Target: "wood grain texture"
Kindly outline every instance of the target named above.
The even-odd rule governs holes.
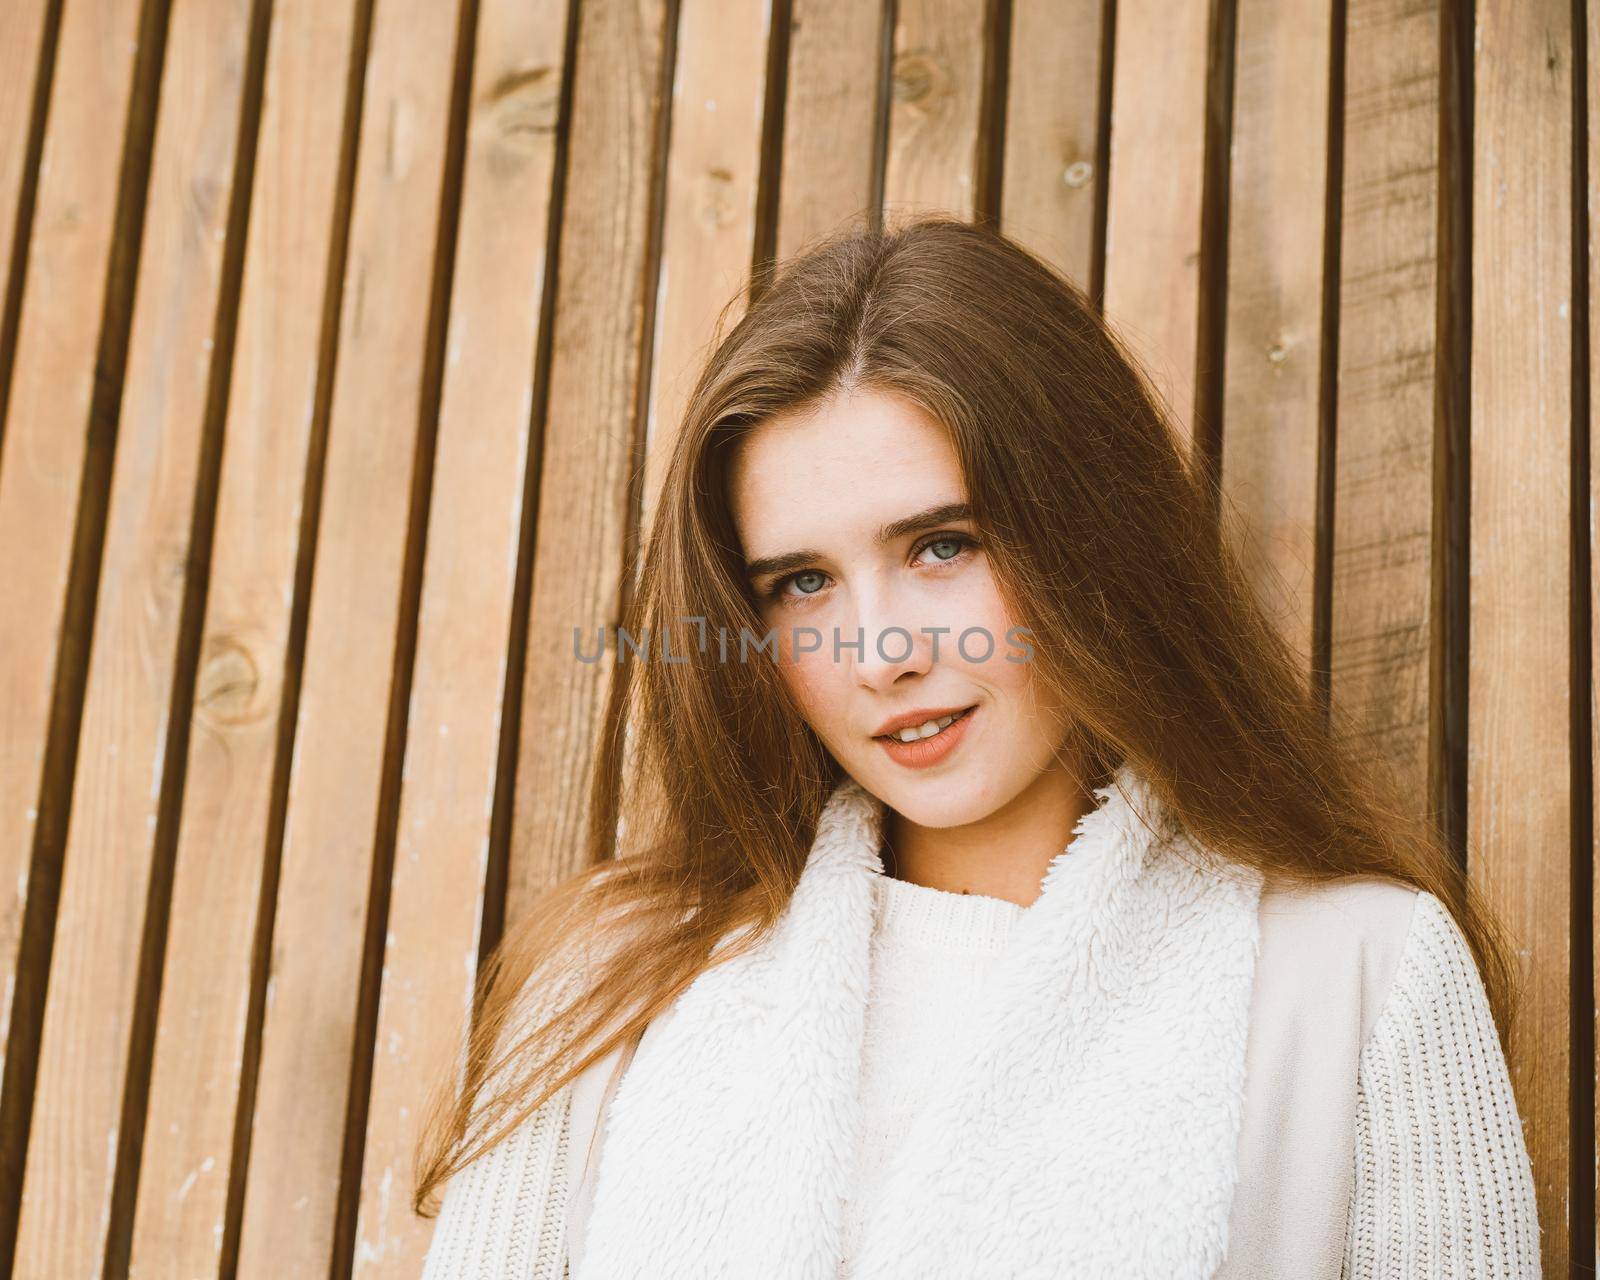
[[[1469,872],[1519,940],[1525,1004],[1513,1032],[1511,1072],[1533,1166],[1543,1238],[1544,1273],[1559,1276],[1568,1270],[1570,1054],[1571,766],[1570,500],[1572,443],[1572,37],[1570,5],[1553,1],[1479,0],[1475,43],[1471,387],[1471,643],[1468,768]]]
[[[869,221],[874,209],[881,97],[888,91],[879,74],[885,6],[856,0],[794,0],[791,18],[776,243],[780,262],[813,239],[830,232],[851,217]]]
[[[714,340],[743,314],[753,272],[843,225],[934,211],[988,219],[1092,291],[1190,433],[1199,408],[1221,426],[1221,476],[1255,590],[1303,655],[1325,644],[1338,714],[1467,843],[1470,870],[1514,935],[1525,995],[1509,1059],[1537,1179],[1548,1276],[1591,1251],[1589,1061],[1572,1062],[1570,966],[1600,972],[1573,908],[1600,926],[1600,896],[1573,903],[1572,703],[1587,696],[1600,754],[1594,685],[1573,688],[1571,483],[1585,368],[1600,367],[1600,20],[1584,14],[1588,78],[1578,81],[1568,0],[1304,0],[764,0],[732,6],[708,0],[212,0],[10,0],[0,18],[0,291],[25,281],[0,335],[0,842],[0,1272],[271,1277],[415,1274],[434,1225],[410,1214],[417,1126],[430,1089],[451,1069],[483,947],[587,859],[591,771],[623,606],[688,395]],[[1588,232],[1589,352],[1574,342],[1574,221]],[[1573,143],[1588,146],[1587,209],[1573,209]],[[1590,613],[1600,604],[1600,553],[1590,520]],[[235,147],[256,145],[244,213]],[[1600,460],[1589,446],[1589,507],[1600,504]]]
[[[48,52],[43,46],[51,0],[13,0],[0,7],[0,305],[19,284],[26,256],[25,245],[14,245],[12,230],[17,226],[28,178],[29,146],[38,89],[50,67],[43,62]],[[15,338],[0,321],[0,386],[4,385]],[[0,1043],[4,1040],[5,1010],[0,1007]],[[0,407],[0,442],[3,438],[4,410]]]
[[[0,572],[6,585],[6,607],[0,610],[0,688],[0,1034],[9,1046],[22,923],[27,904],[31,854],[36,842],[50,720],[95,380],[97,349],[115,228],[120,148],[106,141],[123,135],[134,69],[138,0],[69,10],[60,33],[52,98],[43,150],[4,436],[0,440]]]
[[[326,1275],[333,1256],[353,1055],[360,1053],[356,1025],[374,857],[397,782],[392,754],[405,692],[394,688],[400,635],[415,624],[402,614],[402,595],[443,174],[458,22],[454,3],[376,5],[369,51],[320,514],[260,1051],[259,1074],[241,1226],[239,1275],[282,1277]]]
[[[1098,158],[1104,0],[1014,0],[1011,17],[1001,209],[1001,228],[1088,291],[1094,276],[1096,202],[1104,182]]]
[[[1326,163],[1307,160],[1326,156],[1332,25],[1332,0],[1283,6],[1271,0],[1239,0],[1237,13],[1226,314],[1222,468],[1223,492],[1248,533],[1237,549],[1256,594],[1309,671],[1313,647],[1323,323]]]
[[[688,398],[719,333],[737,323],[746,306],[757,233],[756,199],[762,144],[772,0],[727,7],[710,0],[684,0],[680,14],[658,282],[646,430],[646,454],[640,527],[647,539],[666,461],[671,454]]]
[[[1170,404],[1175,424],[1185,432],[1192,430],[1199,317],[1209,0],[1118,0],[1112,96],[1106,252],[1105,315],[1147,368],[1156,391]]]
[[[1593,621],[1600,618],[1600,542],[1594,513],[1600,510],[1600,449],[1595,448],[1593,426],[1597,399],[1594,370],[1600,369],[1600,9],[1588,4],[1585,17],[1586,100],[1581,104],[1587,115],[1586,206],[1580,226],[1586,228],[1588,257],[1588,385],[1589,473],[1587,477],[1590,521],[1586,532],[1590,559],[1589,603],[1590,617],[1590,686],[1588,692],[1591,734],[1591,806],[1600,789],[1596,787],[1596,762],[1600,762],[1600,701],[1596,697],[1595,673],[1600,671],[1600,627]],[[1595,855],[1600,836],[1600,816],[1592,812],[1590,819],[1596,838],[1589,851],[1591,883],[1589,964],[1593,991],[1600,991],[1600,952],[1592,942],[1600,933],[1600,868]],[[1594,1118],[1594,1099],[1591,1095],[1588,1120],[1589,1148],[1585,1155],[1600,1173],[1600,1150]],[[1596,1060],[1592,1065],[1592,1080],[1600,1085],[1600,1005],[1590,1011]],[[1591,1225],[1600,1214],[1600,1178],[1596,1178],[1595,1202],[1590,1205]],[[1582,956],[1575,956],[1574,963],[1583,963]]]
[[[131,1254],[132,1275],[216,1274],[221,1266],[237,1110],[250,1066],[247,1055],[264,865],[273,857],[273,809],[281,783],[280,740],[307,469],[323,368],[320,347],[346,102],[342,92],[310,92],[308,86],[343,84],[350,58],[356,5],[315,0],[278,0],[274,7],[229,396],[211,563],[187,761]]]
[[[415,1155],[430,1091],[450,1072],[469,1012],[477,966],[495,796],[529,452],[534,445],[535,362],[548,264],[546,256],[566,41],[566,6],[490,0],[479,10],[457,261],[451,303],[398,828],[391,885],[354,1254],[356,1277],[419,1273],[434,1223],[413,1213]]]
[[[1439,684],[1433,659],[1445,619],[1437,615],[1434,592],[1445,554],[1435,532],[1437,504],[1444,502],[1437,382],[1444,376],[1437,313],[1439,297],[1441,14],[1439,4],[1397,4],[1392,0],[1351,0],[1347,19],[1339,329],[1338,418],[1332,559],[1331,700],[1369,735],[1369,749],[1393,766],[1409,795],[1431,796],[1434,753],[1441,749],[1434,710],[1446,692]]]
[[[24,1276],[97,1274],[113,1231],[112,1200],[143,936],[166,772],[182,607],[185,594],[223,254],[234,172],[250,4],[233,2],[181,8],[174,17],[166,41],[166,91],[157,124],[142,254],[145,286],[136,296],[111,492],[24,1185],[15,1267]]]
[[[662,157],[659,151],[667,13],[663,0],[596,0],[581,6],[559,269],[559,285],[539,486],[539,501],[506,909],[508,928],[541,891],[582,867],[594,740],[614,655],[630,517],[630,486],[642,430],[641,362],[646,330],[653,184]],[[607,632],[602,661],[581,663],[574,655],[574,630],[580,632],[584,653],[594,655],[596,628]]]
[[[942,211],[970,221],[976,211],[984,51],[987,26],[986,5],[968,0],[898,0],[894,36],[889,134],[884,191],[884,218],[889,225],[922,211]]]

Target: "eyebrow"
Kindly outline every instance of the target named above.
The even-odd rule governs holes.
[[[972,519],[971,505],[963,501],[940,504],[880,526],[874,539],[879,546],[936,525]],[[784,573],[802,568],[823,557],[823,553],[808,548],[748,561],[744,571],[751,580],[775,573]]]

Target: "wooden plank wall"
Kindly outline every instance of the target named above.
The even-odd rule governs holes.
[[[1600,236],[1600,17],[1577,0],[415,0],[10,0],[0,8],[0,1162],[0,1261],[21,1277],[414,1275],[432,1226],[409,1213],[411,1154],[427,1083],[449,1060],[477,967],[508,921],[578,864],[588,764],[609,667],[570,661],[570,628],[615,622],[687,388],[718,327],[734,321],[770,264],[846,218],[938,208],[998,224],[1083,284],[1142,357],[1196,449],[1214,469],[1250,574],[1330,702],[1436,815],[1517,936],[1527,1012],[1514,1030],[1512,1067],[1536,1174],[1547,1274],[1595,1274],[1594,1026],[1594,502],[1600,479],[1588,442]]]

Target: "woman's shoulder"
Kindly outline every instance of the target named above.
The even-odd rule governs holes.
[[[1342,877],[1309,886],[1263,888],[1259,907],[1260,945],[1257,961],[1257,1004],[1280,1018],[1300,1017],[1289,1011],[1307,1007],[1325,1018],[1342,1019],[1359,1031],[1358,1045],[1369,1048],[1384,1038],[1413,1038],[1425,1032],[1493,1038],[1495,1025],[1484,983],[1467,936],[1447,905],[1432,892],[1391,878],[1367,875]]]
[[[1259,906],[1263,942],[1283,940],[1297,949],[1312,947],[1359,948],[1366,952],[1383,953],[1397,960],[1411,931],[1419,907],[1424,900],[1444,910],[1434,895],[1395,878],[1371,874],[1342,876],[1309,884],[1264,883]]]
[[[1382,875],[1344,876],[1311,884],[1272,884],[1263,886],[1259,908],[1260,936],[1257,984],[1290,1003],[1309,1000],[1312,1008],[1332,1008],[1341,996],[1351,1016],[1359,1019],[1361,1041],[1371,1032],[1403,970],[1416,967],[1419,936],[1416,926],[1425,913],[1449,913],[1433,895],[1410,884]]]

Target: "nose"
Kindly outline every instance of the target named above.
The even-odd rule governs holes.
[[[853,662],[856,681],[864,688],[885,691],[900,679],[926,674],[932,665],[932,638],[902,605],[891,588],[874,584],[857,592],[857,631],[843,633],[839,639],[841,661]]]

